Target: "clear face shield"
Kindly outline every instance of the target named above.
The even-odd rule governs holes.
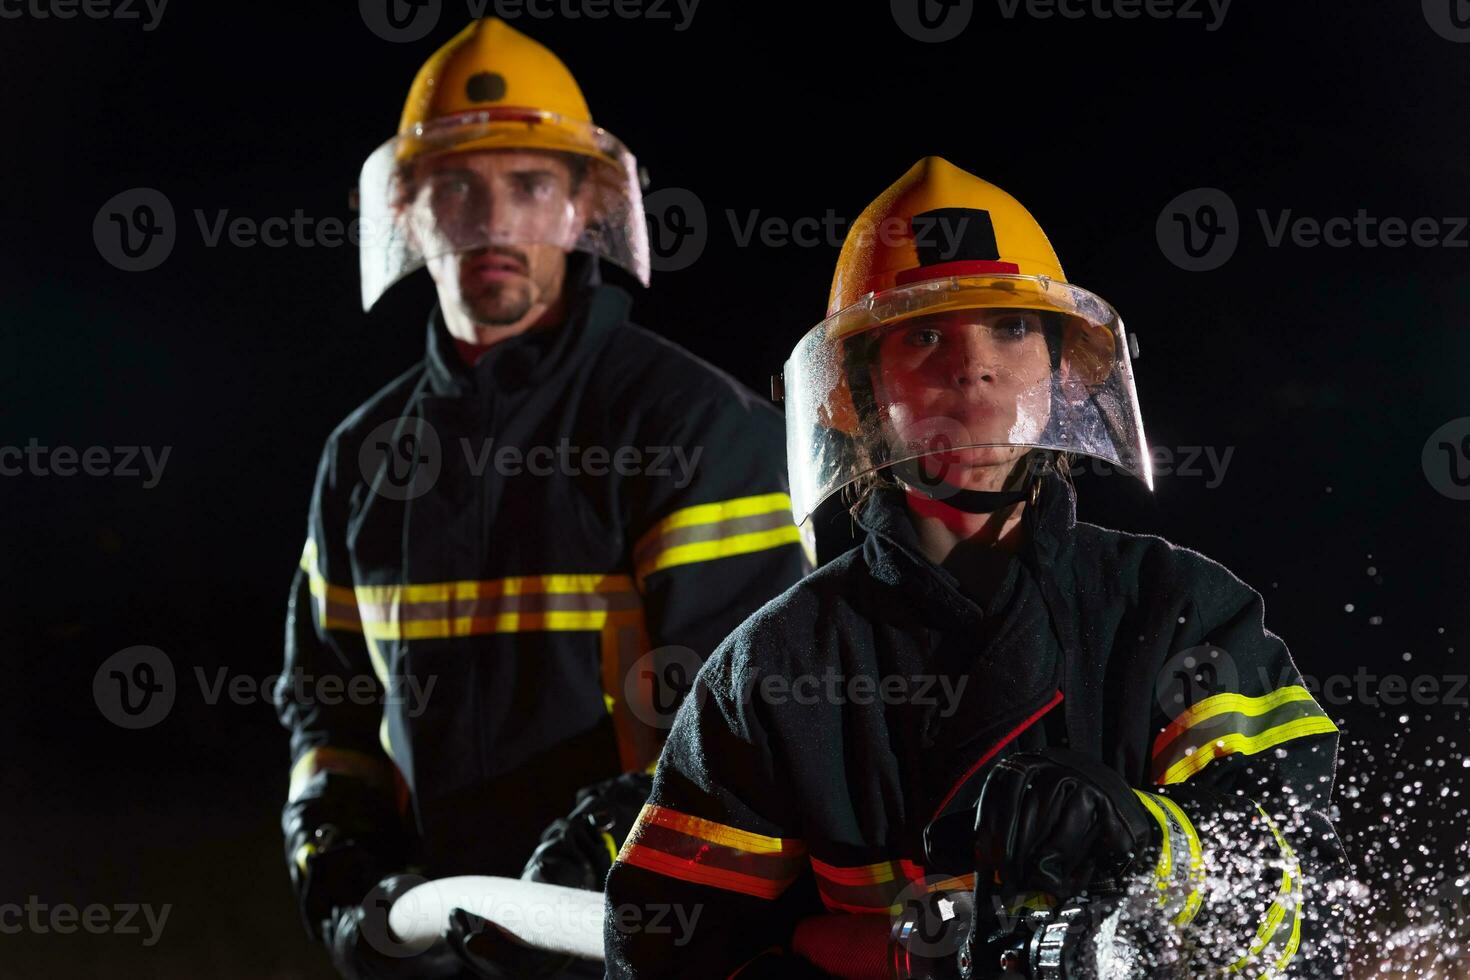
[[[955,490],[997,491],[1014,488],[1017,464],[1035,449],[1082,454],[1107,460],[1153,486],[1123,323],[1109,305],[1086,290],[1039,276],[989,275],[946,278],[898,287],[870,295],[819,324],[799,342],[784,369],[789,464],[794,514],[803,523],[822,501],[866,475],[886,468],[901,481],[938,499]]]
[[[597,127],[536,110],[501,108],[466,113],[430,124],[385,142],[366,161],[359,182],[361,280],[364,310],[370,309],[389,287],[415,270],[448,256],[474,256],[481,278],[510,277],[526,271],[526,250],[537,245],[586,252],[623,267],[646,285],[649,279],[649,250],[636,160],[612,135]]]

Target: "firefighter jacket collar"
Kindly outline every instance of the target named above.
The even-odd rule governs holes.
[[[599,348],[610,332],[628,319],[632,300],[621,288],[600,283],[594,262],[568,263],[568,316],[555,327],[530,330],[494,345],[472,366],[466,365],[444,323],[442,312],[436,305],[428,322],[427,382],[432,395],[457,398],[486,388],[512,389],[532,387],[544,381],[573,354]]]
[[[966,708],[947,720],[925,719],[925,742],[946,742],[953,748],[976,745],[991,737],[997,720],[1004,729],[1019,718],[1036,713],[1070,685],[1078,643],[1073,562],[1076,497],[1067,482],[1050,475],[1044,478],[1037,504],[1025,511],[1027,538],[996,590],[979,605],[962,591],[956,577],[923,556],[900,489],[881,489],[873,495],[858,521],[868,533],[862,550],[871,578],[898,591],[921,610],[931,632],[927,645],[934,651],[933,666],[942,671],[977,675],[966,696]],[[980,677],[998,661],[1010,661],[1030,678],[1007,694],[1011,715],[992,702],[976,711]],[[947,770],[934,778],[950,786],[958,776],[958,770]],[[975,660],[976,638],[989,650],[985,663]],[[1065,723],[1071,739],[1082,737],[1070,717]],[[966,803],[974,794],[965,792],[955,798]]]
[[[881,583],[912,592],[945,609],[963,624],[975,623],[987,615],[996,615],[1016,583],[1017,563],[1013,562],[1000,588],[982,607],[963,594],[954,576],[928,559],[920,549],[916,531],[907,516],[903,490],[882,487],[873,494],[857,520],[868,535],[862,550],[872,576]],[[1038,580],[1051,582],[1053,587],[1044,589],[1051,606],[1058,567],[1064,564],[1076,523],[1075,494],[1068,483],[1052,475],[1044,477],[1038,503],[1025,509],[1023,520],[1028,534],[1017,556]]]

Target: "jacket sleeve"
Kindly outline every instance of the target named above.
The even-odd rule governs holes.
[[[1150,788],[1138,795],[1159,826],[1163,843],[1154,871],[1159,901],[1177,927],[1197,969],[1249,976],[1332,976],[1343,957],[1343,910],[1335,905],[1336,887],[1350,873],[1329,816],[1339,731],[1305,686],[1283,642],[1264,627],[1262,598],[1223,567],[1205,559],[1197,573],[1176,643],[1155,684],[1156,713],[1148,764]]]
[[[740,656],[731,657],[735,637],[706,663],[678,713],[655,774],[653,789],[608,876],[605,939],[607,974],[610,978],[726,977],[788,938],[804,888],[792,886],[800,878],[809,886],[810,872],[794,816],[786,810],[792,797],[773,747],[777,744],[754,699],[742,693]]]
[[[636,669],[651,670],[675,689],[686,691],[698,666],[743,620],[810,571],[791,512],[781,415],[746,391],[725,391],[695,404],[667,405],[660,413],[657,441],[671,450],[666,473],[649,473],[628,485],[630,562],[642,601],[647,634],[642,645],[657,662]],[[630,712],[655,731],[630,732],[626,713],[614,712],[626,769],[641,768],[657,756],[659,741],[672,722],[676,702],[642,683],[625,683],[631,663],[619,663],[605,686],[613,694],[635,690],[649,701]]]
[[[309,514],[307,539],[293,583],[287,613],[284,666],[273,693],[279,720],[290,732],[291,765],[288,797],[282,817],[288,860],[294,875],[302,874],[315,829],[331,824],[358,845],[379,854],[388,865],[401,845],[398,774],[378,740],[387,670],[370,650],[354,593],[346,541],[349,493],[354,484],[335,449],[337,439],[330,440],[319,466]]]

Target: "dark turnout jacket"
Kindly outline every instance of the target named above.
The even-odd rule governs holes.
[[[606,933],[609,977],[724,977],[763,949],[788,943],[798,920],[817,914],[886,916],[914,896],[973,885],[969,832],[981,785],[993,764],[1015,752],[1062,744],[1103,762],[1124,776],[1157,822],[1160,847],[1142,871],[1156,891],[1160,923],[1194,962],[1254,975],[1330,974],[1342,936],[1326,887],[1344,872],[1342,853],[1328,818],[1338,730],[1305,689],[1282,641],[1264,628],[1262,598],[1218,563],[1158,537],[1120,532],[1077,521],[1071,487],[1048,476],[1038,504],[1027,509],[1028,540],[983,608],[961,592],[954,578],[921,555],[900,491],[879,491],[864,512],[865,543],[787,590],[740,627],[704,666],[663,751],[650,798],[609,877]],[[688,933],[638,928],[635,911],[652,903],[703,910]]]
[[[351,414],[326,442],[311,503],[306,546],[289,605],[284,674],[275,701],[290,734],[293,766],[286,827],[301,826],[302,814],[373,836],[361,819],[395,796],[428,874],[519,874],[543,827],[570,810],[580,787],[653,762],[680,694],[705,656],[761,604],[798,580],[808,567],[789,510],[780,415],[719,370],[627,321],[629,297],[618,289],[593,283],[581,291],[564,324],[503,341],[466,367],[437,312],[430,322],[426,358]],[[328,698],[325,677],[362,696]]]

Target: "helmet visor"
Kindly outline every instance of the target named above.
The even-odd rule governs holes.
[[[359,183],[362,301],[366,311],[397,281],[440,256],[493,255],[506,259],[505,273],[514,275],[517,249],[538,244],[587,252],[621,266],[646,285],[650,279],[647,234],[636,160],[611,134],[594,126],[541,111],[503,108],[464,113],[397,136],[380,146],[364,164]]]
[[[991,274],[932,280],[870,294],[815,327],[798,343],[784,369],[789,464],[794,514],[803,523],[823,500],[867,474],[900,464],[903,482],[924,481],[925,491],[941,499],[945,489],[999,489],[996,476],[1005,476],[1031,448],[1077,453],[1107,460],[1153,485],[1122,320],[1108,304],[1086,290],[1043,277]]]

